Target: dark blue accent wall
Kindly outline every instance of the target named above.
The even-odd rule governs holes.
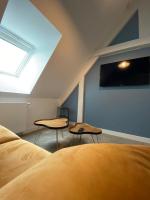
[[[100,65],[113,62],[135,58],[139,57],[150,56],[150,48],[144,48],[146,49],[137,50],[130,52],[123,53],[116,55],[99,59],[92,68],[86,76],[85,81],[85,94],[84,117],[84,121],[93,125],[106,129],[128,133],[137,135],[145,137],[150,137],[150,86],[128,87],[113,87],[105,88],[99,86],[100,74]]]
[[[138,11],[136,11],[135,14],[134,14],[123,28],[112,41],[109,46],[125,42],[130,41],[135,39],[139,39],[139,20]]]
[[[62,106],[62,107],[66,107],[70,109],[69,110],[70,121],[76,122],[77,120],[77,115],[78,101],[78,85],[67,99]]]

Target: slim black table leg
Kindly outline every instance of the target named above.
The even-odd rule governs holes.
[[[80,143],[81,145],[82,136],[80,133]]]
[[[58,136],[58,130],[56,128],[56,139],[57,151],[59,147]]]
[[[97,134],[96,136],[97,140],[97,143],[99,143],[99,139]]]
[[[94,144],[95,142],[95,141],[92,134],[91,135],[93,142]]]

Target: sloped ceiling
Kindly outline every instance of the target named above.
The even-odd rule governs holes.
[[[135,8],[133,0],[81,0],[32,0],[32,2],[58,29],[62,34],[62,39],[48,63],[46,67],[32,92],[32,96],[37,97],[43,97],[60,98],[64,93],[75,78],[78,75],[84,64],[95,51],[103,47],[111,41],[111,40],[119,30],[132,13]]]
[[[61,38],[61,34],[41,13],[29,0],[9,0],[6,8],[1,22],[1,26],[5,28],[18,36],[19,36],[29,43],[32,47],[32,55],[26,64],[26,65],[21,71],[18,77],[10,76],[6,74],[0,73],[0,91],[7,92],[17,93],[22,94],[30,94],[37,81],[41,74],[44,68],[54,51]],[[16,13],[16,9],[18,9]]]

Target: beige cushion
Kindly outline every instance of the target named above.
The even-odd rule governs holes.
[[[18,176],[26,170],[30,168],[34,165],[38,163],[45,158],[50,155],[50,153],[32,144],[21,139],[17,140],[16,140],[2,144],[0,146],[0,187],[4,186],[7,183]]]
[[[19,137],[11,131],[8,129],[0,125],[0,144],[11,141],[18,139],[20,139],[20,137]]]
[[[63,149],[53,154],[46,159],[42,161],[37,165],[26,171],[26,172],[14,179],[0,190],[0,199],[7,200],[80,200],[150,200],[150,147],[141,146],[106,144],[93,144],[91,145],[83,145],[76,147]]]

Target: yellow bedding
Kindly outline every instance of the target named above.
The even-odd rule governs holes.
[[[21,138],[19,137],[11,131],[8,129],[0,125],[0,144],[14,140],[19,139]]]
[[[18,140],[16,140],[2,144],[0,144],[0,187],[1,187],[24,172],[26,170],[30,168],[34,165],[38,163],[45,158],[50,155],[50,153],[30,143],[20,139]]]
[[[71,148],[66,148],[55,153],[45,159],[5,185],[0,191],[0,199],[5,200],[78,200],[150,200],[150,147],[143,146],[127,145],[105,144],[92,144],[88,145],[83,145]]]

